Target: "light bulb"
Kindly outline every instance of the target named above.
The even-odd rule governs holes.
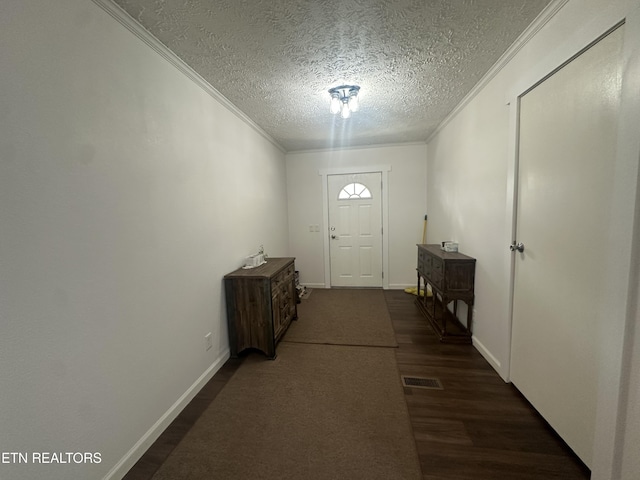
[[[344,119],[346,119],[350,117],[351,112],[348,102],[343,102],[341,110],[341,117]]]
[[[337,114],[341,109],[341,103],[337,94],[332,94],[331,97],[330,108],[330,112],[333,114]]]
[[[348,103],[350,111],[354,112],[358,111],[359,107],[359,103],[357,95],[357,93],[354,93],[350,94]]]

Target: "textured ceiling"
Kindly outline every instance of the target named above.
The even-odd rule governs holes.
[[[113,0],[288,151],[393,143],[424,141],[536,17],[551,0]],[[360,110],[347,120],[329,113],[329,88],[343,83],[360,85]]]

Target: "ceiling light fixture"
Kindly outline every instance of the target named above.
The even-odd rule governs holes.
[[[359,107],[358,96],[360,88],[359,86],[351,85],[342,85],[344,86],[335,87],[328,90],[331,97],[330,109],[331,113],[336,114],[340,112],[342,118],[349,118],[352,112],[357,111]]]

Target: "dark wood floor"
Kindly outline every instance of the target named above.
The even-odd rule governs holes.
[[[442,390],[425,389],[405,387],[405,394],[423,474],[423,480],[486,480],[506,479],[511,480],[588,479],[591,473],[570,450],[512,385],[505,383],[477,351],[471,345],[449,345],[440,343],[414,304],[414,297],[401,291],[384,291],[399,347],[396,354],[400,375],[437,378],[443,386]],[[128,480],[147,480],[151,477],[241,364],[243,359],[231,359],[198,394],[124,478]]]
[[[513,385],[505,383],[472,345],[441,344],[409,296],[401,291],[385,291],[386,298],[399,346],[396,356],[401,375],[437,378],[442,384],[443,390],[430,390],[405,387],[405,393],[422,468],[423,480],[493,480],[502,478],[511,480],[588,479],[591,473],[529,404]]]

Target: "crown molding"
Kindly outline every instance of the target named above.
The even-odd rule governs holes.
[[[181,72],[188,78],[205,91],[210,96],[280,150],[283,153],[287,153],[285,149],[271,136],[260,127],[243,112],[239,109],[195,71],[133,18],[121,7],[110,0],[92,0],[93,2],[146,44],[168,62]]]
[[[333,175],[343,175],[365,173],[388,172],[392,171],[392,165],[380,165],[374,164],[366,166],[340,167],[324,168],[318,170],[318,175],[322,176]]]
[[[427,138],[425,143],[428,143],[462,110],[472,101],[475,97],[515,56],[557,13],[569,0],[555,0],[549,4],[503,54],[491,68],[478,82],[472,89],[450,113],[445,118]]]
[[[369,144],[357,145],[353,145],[342,147],[341,146],[312,149],[298,150],[286,151],[287,155],[294,155],[312,153],[312,154],[321,153],[342,152],[344,151],[355,150],[374,149],[396,147],[411,146],[427,146],[427,141],[410,141],[412,142],[391,143]]]

